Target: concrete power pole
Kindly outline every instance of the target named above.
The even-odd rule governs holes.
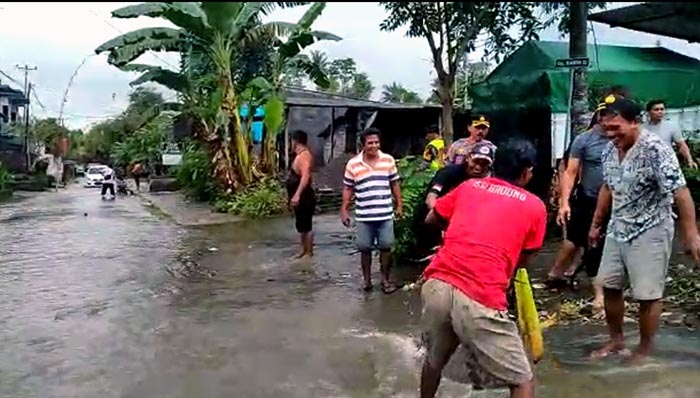
[[[25,129],[24,140],[24,147],[26,166],[28,172],[31,165],[31,160],[29,150],[29,106],[31,90],[31,84],[28,78],[29,72],[37,70],[36,66],[30,66],[26,64],[24,66],[16,65],[17,69],[24,71],[24,92],[27,102],[24,108]]]
[[[588,107],[588,92],[586,78],[586,67],[573,68],[572,85],[572,92],[570,108],[570,139],[572,142],[576,135],[586,129],[588,122],[586,118]],[[570,58],[587,58],[587,26],[588,6],[588,2],[569,2],[570,12],[569,47]]]

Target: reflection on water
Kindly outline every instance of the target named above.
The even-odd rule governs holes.
[[[332,214],[316,218],[317,257],[309,262],[290,262],[297,241],[290,218],[184,230],[145,211],[135,198],[103,203],[95,191],[76,187],[57,194],[44,194],[22,201],[0,205],[0,309],[6,315],[0,319],[0,397],[189,397],[416,397],[422,354],[419,345],[420,298],[417,292],[399,292],[387,297],[378,292],[366,295],[359,291],[361,276],[349,233]],[[694,331],[663,329],[659,338],[659,356],[644,368],[623,368],[613,359],[594,364],[584,360],[586,354],[606,337],[602,327],[550,329],[546,336],[548,355],[538,367],[539,397],[700,397],[700,382],[694,377],[700,367],[700,341]],[[469,387],[446,379],[441,388],[441,397],[463,397],[469,394]],[[507,397],[506,391],[477,391],[471,397]],[[629,331],[631,345],[637,336]]]

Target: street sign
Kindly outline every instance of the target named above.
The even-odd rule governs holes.
[[[555,66],[558,67],[566,67],[570,68],[581,67],[589,67],[589,58],[569,58],[567,59],[557,59]]]

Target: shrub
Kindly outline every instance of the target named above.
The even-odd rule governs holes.
[[[10,189],[13,178],[12,174],[5,168],[4,167],[0,161],[0,192],[2,192]]]
[[[420,157],[412,156],[408,156],[398,160],[397,165],[401,179],[401,190],[403,201],[403,216],[395,222],[395,236],[396,240],[395,249],[395,259],[405,258],[411,251],[415,245],[415,239],[412,228],[415,212],[418,207],[425,199],[425,194],[429,184],[436,172],[427,168],[425,163]]]
[[[217,211],[239,215],[254,219],[268,217],[274,215],[283,214],[287,208],[287,197],[281,183],[275,177],[265,177],[258,182],[246,188],[232,196],[223,196],[215,201],[214,206]]]
[[[216,185],[212,177],[213,172],[212,163],[208,152],[195,143],[188,143],[183,151],[182,162],[177,168],[176,175],[179,183],[187,196],[199,201],[210,201],[215,197],[217,192]]]

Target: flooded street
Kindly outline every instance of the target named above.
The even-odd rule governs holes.
[[[210,398],[417,397],[421,353],[418,347],[420,306],[419,292],[398,292],[387,297],[378,292],[367,295],[359,290],[361,275],[349,232],[333,214],[316,217],[316,256],[313,261],[296,263],[288,260],[296,251],[297,238],[290,218],[186,229],[148,210],[136,196],[103,202],[96,191],[75,185],[58,193],[42,193],[0,205],[0,366],[0,397],[81,398],[105,397]],[[621,368],[614,359],[593,365],[583,357],[606,337],[604,328],[559,327],[546,333],[546,358],[538,368],[538,397],[656,397],[700,397],[700,333],[682,328],[661,328],[658,353],[652,364],[639,368]],[[470,387],[444,379],[440,397],[451,398],[469,396]],[[474,397],[506,397],[505,391],[476,391]],[[549,265],[551,250],[538,260]],[[628,333],[631,345],[637,344],[635,331]]]

